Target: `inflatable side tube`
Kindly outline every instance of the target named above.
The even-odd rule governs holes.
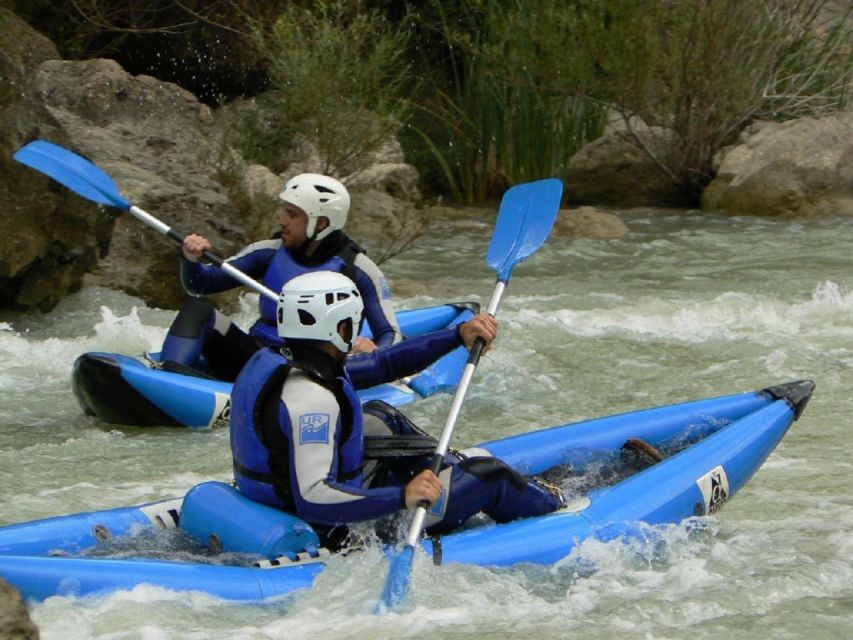
[[[479,304],[471,302],[448,304],[422,308],[404,310],[396,312],[397,319],[404,336],[411,336],[420,335],[444,328],[454,321],[461,313],[468,312],[472,309],[479,309]],[[360,334],[365,337],[372,338],[372,334],[368,325],[365,323]]]
[[[232,486],[219,482],[206,482],[194,487],[185,496],[181,510],[180,527],[201,544],[216,552],[239,552],[258,555],[270,560],[284,556],[294,561],[303,553],[317,558],[320,544],[318,537],[312,528],[304,521],[297,517],[274,508],[249,500]]]
[[[451,391],[457,387],[460,382],[469,353],[465,348],[460,346],[408,381],[408,386],[422,397],[428,397],[439,392]],[[456,326],[474,317],[474,311],[464,307],[459,314],[448,326]]]
[[[786,400],[771,400],[767,403],[680,452],[612,486],[594,490],[567,509],[536,518],[522,519],[496,527],[469,530],[444,536],[438,542],[426,541],[423,546],[441,563],[460,562],[505,567],[520,562],[552,564],[568,556],[579,542],[591,536],[604,541],[647,534],[649,525],[680,522],[686,518],[714,513],[744,485],[771,453],[793,422],[793,412]],[[688,420],[681,427],[687,431],[692,425]]]
[[[114,538],[130,535],[145,528],[173,529],[177,527],[182,498],[169,500],[137,506],[60,516],[0,527],[0,555],[67,555],[76,554]]]
[[[773,402],[773,398],[761,391],[739,394],[646,409],[535,431],[481,444],[478,448],[484,449],[526,475],[541,473],[557,465],[571,465],[578,473],[591,463],[600,461],[602,457],[619,451],[628,438],[639,438],[656,447],[665,447],[673,437],[697,440]]]
[[[107,559],[17,556],[0,556],[0,576],[17,589],[26,601],[41,601],[56,595],[79,598],[103,595],[124,590],[130,590],[141,584],[149,584],[176,591],[197,591],[228,600],[257,602],[311,587],[315,578],[326,566],[320,562],[265,568],[170,562],[155,560],[113,560]]]

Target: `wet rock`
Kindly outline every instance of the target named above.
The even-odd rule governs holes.
[[[32,139],[47,139],[88,158],[114,180],[121,195],[180,232],[207,235],[219,256],[228,257],[253,240],[268,237],[277,228],[278,192],[284,179],[302,171],[324,171],[308,144],[281,153],[288,158],[287,171],[277,175],[261,165],[247,163],[228,143],[227,129],[234,121],[219,117],[184,88],[143,75],[132,76],[113,60],[61,61],[53,45],[8,11],[0,10],[0,73],[11,80],[0,89],[0,206],[4,212],[0,225],[6,242],[0,245],[0,308],[52,308],[63,296],[87,283],[120,289],[156,307],[177,308],[186,297],[178,279],[179,249],[176,244],[127,214],[100,208],[37,172],[10,160],[13,152]],[[417,170],[404,163],[400,145],[393,139],[373,156],[371,165],[350,176],[336,175],[352,188],[353,204],[348,232],[373,250],[374,260],[390,255],[419,230],[414,200],[419,199]],[[216,296],[215,304],[228,309],[236,300],[236,291]],[[254,109],[258,101],[245,101],[243,109]]]
[[[11,80],[0,99],[0,209],[0,231],[6,241],[0,245],[0,307],[18,309],[34,307],[49,310],[68,293],[81,288],[85,272],[96,270],[95,282],[127,291],[156,306],[175,306],[184,297],[176,277],[178,251],[169,240],[115,210],[103,210],[37,172],[11,160],[12,152],[33,139],[47,139],[91,159],[115,180],[122,195],[172,225],[198,229],[240,245],[244,241],[239,225],[230,221],[233,210],[223,187],[215,181],[208,138],[212,121],[210,110],[181,88],[146,76],[132,77],[111,60],[61,61],[53,45],[9,12],[0,9],[0,73]]]
[[[588,237],[604,239],[610,239],[623,237],[629,232],[628,228],[622,220],[614,214],[605,212],[589,206],[585,206],[575,209],[563,209],[559,211],[553,231],[554,236],[561,236]]]
[[[0,307],[11,309],[41,308],[50,309],[69,292],[79,288],[84,273],[94,267],[108,245],[110,220],[97,212],[97,207],[58,187],[47,178],[15,162],[11,156],[24,142],[34,137],[39,130],[49,131],[59,143],[68,143],[48,111],[42,97],[32,92],[30,80],[41,64],[59,57],[54,45],[7,10],[0,8],[0,212],[0,236],[4,240],[0,245]]]
[[[676,206],[686,204],[684,196],[671,181],[667,180],[638,146],[620,118],[614,116],[602,136],[584,145],[570,160],[566,177],[566,195],[571,205],[606,205],[626,208],[641,206]],[[660,127],[650,127],[639,121],[632,121],[632,129],[649,145],[654,146],[657,141],[669,139],[667,131]]]
[[[5,640],[37,640],[40,636],[38,629],[31,619],[18,591],[0,578],[0,639]]]
[[[114,179],[122,196],[184,233],[191,230],[218,239],[217,250],[227,255],[246,239],[239,224],[232,221],[234,208],[223,186],[216,181],[210,141],[213,121],[208,107],[180,87],[148,76],[131,76],[112,60],[99,59],[80,62],[53,60],[40,65],[31,81],[32,94],[41,96],[47,110],[69,148],[87,157]],[[175,307],[185,298],[176,277],[180,249],[171,241],[125,213],[116,218],[106,257],[95,272],[94,283],[120,289],[158,307]],[[40,132],[36,137],[53,139],[54,131]]]
[[[738,144],[723,150],[718,157],[719,165],[716,177],[703,192],[702,208],[706,210],[722,210],[734,214],[798,217],[833,215],[853,216],[853,113],[839,113],[821,118],[805,118],[781,123],[761,122],[753,124],[743,132]]]

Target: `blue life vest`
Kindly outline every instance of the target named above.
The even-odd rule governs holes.
[[[347,269],[352,269],[352,260],[346,261],[339,255],[332,256],[326,260],[317,264],[301,264],[294,259],[291,253],[282,246],[274,255],[267,268],[262,280],[263,284],[270,289],[276,292],[280,291],[283,284],[302,274],[323,270],[328,270],[343,273],[355,281],[355,272],[347,273]],[[266,344],[281,345],[283,340],[278,336],[276,322],[277,302],[264,296],[260,296],[259,307],[260,317],[250,329],[250,335],[260,339]],[[353,260],[356,253],[352,252]]]
[[[320,374],[307,363],[296,362],[285,357],[275,348],[265,348],[258,351],[245,365],[233,387],[232,396],[230,436],[235,479],[240,490],[250,499],[291,512],[295,511],[291,482],[290,436],[291,430],[290,416],[281,400],[281,390],[291,369],[295,367],[307,372],[315,381],[333,392],[340,407],[342,428],[339,442],[336,477],[339,482],[360,486],[363,455],[362,412],[357,395],[346,373],[334,378]]]

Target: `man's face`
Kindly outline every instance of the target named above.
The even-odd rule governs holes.
[[[284,203],[279,218],[282,241],[285,247],[292,250],[301,247],[307,236],[306,232],[308,221],[308,217],[302,209],[290,203]]]

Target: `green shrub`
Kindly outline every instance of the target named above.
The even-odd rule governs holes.
[[[608,105],[622,116],[632,140],[683,193],[696,200],[713,175],[713,156],[755,118],[785,119],[807,115],[817,115],[845,107],[853,64],[850,54],[851,33],[845,15],[836,16],[822,33],[818,26],[826,3],[820,0],[686,0],[667,2],[656,0],[576,0],[566,19],[564,51],[571,51],[589,64],[589,99]],[[637,121],[657,127],[651,130],[636,129]],[[559,56],[547,65],[560,69]],[[570,63],[568,76],[577,69]],[[559,80],[553,90],[561,91]]]
[[[622,116],[628,137],[687,198],[696,200],[713,175],[713,156],[753,119],[819,115],[848,105],[853,61],[848,13],[837,15],[822,24],[827,3],[821,0],[536,0],[464,0],[447,13],[446,4],[436,0],[431,5],[432,25],[448,44],[446,87],[419,107],[442,126],[418,120],[419,130],[436,157],[447,186],[468,201],[477,200],[506,184],[539,175],[560,175],[579,145],[599,132],[606,109]]]
[[[257,25],[254,33],[257,46],[267,60],[276,115],[265,123],[279,148],[288,141],[306,140],[314,145],[319,153],[322,166],[317,169],[326,172],[349,173],[362,167],[371,155],[398,130],[405,116],[406,106],[399,98],[410,82],[405,54],[409,35],[404,29],[394,27],[378,12],[366,8],[360,0],[320,0],[307,9],[291,3],[271,26]]]

